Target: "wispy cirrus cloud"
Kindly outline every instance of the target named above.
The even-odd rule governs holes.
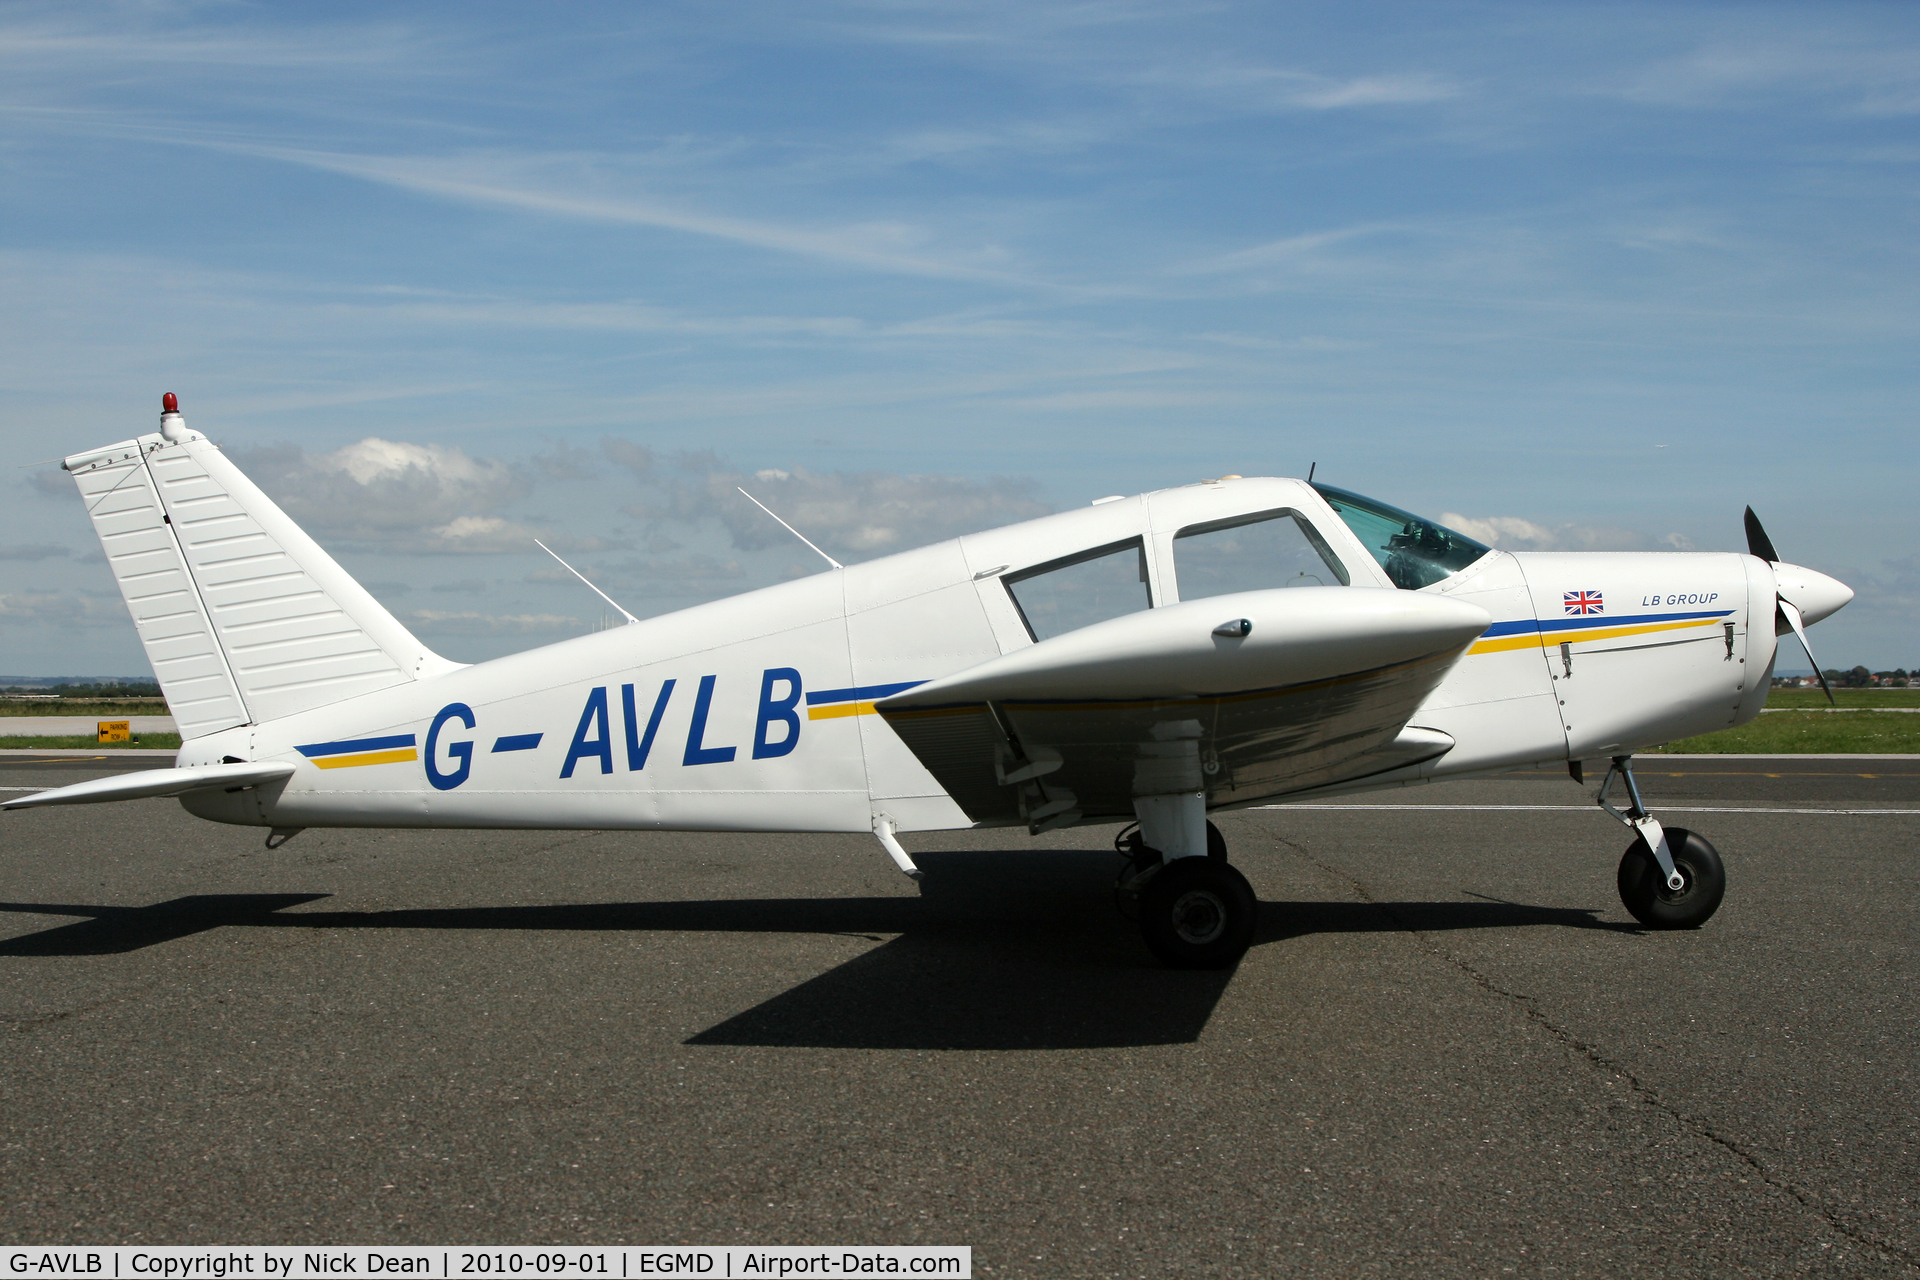
[[[1433,71],[1379,72],[1347,76],[1328,75],[1308,70],[1213,58],[1153,63],[1123,78],[1136,85],[1151,87],[1155,92],[1210,101],[1218,108],[1239,112],[1268,113],[1302,111],[1320,112],[1434,105],[1466,96],[1467,88],[1454,77]]]
[[[1346,243],[1368,237],[1407,230],[1407,228],[1387,223],[1375,223],[1293,235],[1194,262],[1175,270],[1195,274],[1223,274],[1284,265],[1293,266],[1309,265],[1324,256],[1324,251]]]
[[[1920,45],[1898,40],[1890,42],[1841,22],[1832,28],[1758,32],[1703,40],[1685,54],[1654,59],[1624,75],[1611,91],[1631,101],[1652,105],[1718,109],[1753,108],[1783,95],[1824,99],[1833,110],[1864,116],[1896,117],[1920,113]]]
[[[1384,106],[1420,105],[1441,102],[1461,96],[1464,89],[1449,77],[1427,72],[1418,73],[1368,75],[1301,88],[1287,96],[1287,101],[1299,106],[1319,110]]]
[[[33,14],[29,6],[20,7],[22,16],[0,25],[0,58],[24,70],[56,71],[60,60],[73,60],[96,70],[104,66],[145,66],[173,74],[183,69],[221,68],[282,74],[291,69],[313,69],[337,74],[340,69],[389,66],[417,77],[430,50],[448,48],[447,40],[432,36],[430,29],[398,22],[307,24],[296,31],[261,23],[251,29],[194,24],[185,13],[168,14],[165,6],[153,6],[144,13],[120,7],[110,17],[78,6]]]
[[[881,272],[1027,288],[1042,283],[1018,273],[955,256],[941,257],[922,251],[931,235],[925,228],[895,221],[808,228],[691,209],[635,192],[604,192],[556,179],[551,170],[557,165],[592,168],[597,157],[483,153],[454,156],[378,156],[284,147],[207,142],[217,146],[459,203],[506,208],[571,220],[669,230]],[[989,248],[974,254],[975,259],[1001,256]]]

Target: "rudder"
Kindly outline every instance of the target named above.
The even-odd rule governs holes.
[[[170,403],[159,433],[69,457],[62,465],[73,475],[183,739],[272,719],[459,668],[426,648],[205,437],[188,429]]]

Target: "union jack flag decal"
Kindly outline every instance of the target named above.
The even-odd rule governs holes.
[[[1568,591],[1563,594],[1565,613],[1571,615],[1583,615],[1600,614],[1604,612],[1602,593],[1598,591]]]

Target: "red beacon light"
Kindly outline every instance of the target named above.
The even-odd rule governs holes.
[[[180,444],[188,438],[189,434],[185,426],[184,419],[179,411],[177,397],[173,392],[163,394],[163,412],[160,424],[160,435],[167,444]]]

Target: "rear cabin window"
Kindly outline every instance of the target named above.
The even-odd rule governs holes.
[[[1030,634],[1036,641],[1152,607],[1143,542],[1137,538],[1121,543],[1107,545],[1005,576],[1003,580]]]
[[[1397,588],[1416,590],[1446,578],[1487,554],[1492,549],[1459,533],[1386,504],[1331,486],[1315,484],[1315,488],[1371,553]]]
[[[1349,585],[1349,574],[1311,525],[1292,510],[1276,510],[1186,527],[1174,535],[1173,548],[1180,600],[1186,601],[1238,592],[1292,587]]]

